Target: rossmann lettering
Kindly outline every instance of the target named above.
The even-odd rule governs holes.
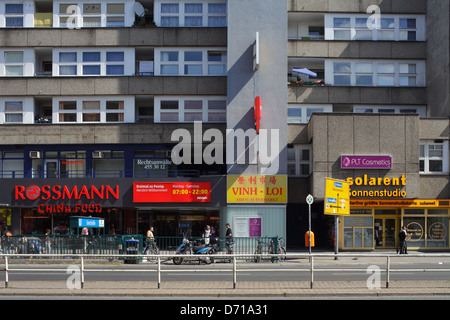
[[[98,199],[102,200],[113,199],[119,199],[119,184],[112,187],[108,185],[94,186],[95,185],[71,186],[72,187],[57,185],[52,186],[48,185],[45,185],[41,187],[33,185],[26,187],[22,185],[15,185],[15,200],[50,200],[48,199],[57,200],[61,199],[66,200],[91,200]]]

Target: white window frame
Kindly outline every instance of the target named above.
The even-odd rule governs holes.
[[[421,140],[420,143],[420,149],[423,149],[423,155],[421,150],[419,154],[419,161],[424,161],[424,170],[420,170],[420,174],[429,175],[449,175],[449,141],[445,140],[440,141],[432,140]],[[442,161],[442,172],[431,172],[429,168],[429,161]],[[430,148],[437,147],[442,148],[442,156],[430,156]]]
[[[312,173],[312,145],[300,145],[296,144],[294,145],[288,145],[288,173],[289,176],[302,177],[309,177]],[[303,159],[303,150],[308,151],[309,159]],[[308,174],[302,173],[302,166],[308,166]],[[289,169],[289,168],[295,167],[295,172],[293,175],[289,170]],[[295,159],[290,159],[291,155],[293,155]]]
[[[310,121],[311,113],[316,112],[333,112],[333,108],[332,105],[315,105],[295,104],[288,104],[287,117],[288,115],[287,122],[290,124],[306,124]],[[299,115],[292,115],[294,114],[289,115],[289,110],[295,110],[301,114]]]
[[[34,14],[35,12],[34,1],[30,0],[6,0],[0,1],[0,28],[30,28],[34,27]],[[23,4],[23,13],[19,14],[6,14],[6,4]],[[23,27],[18,27],[13,26],[9,27],[6,27],[6,17],[23,17]]]
[[[370,18],[371,14],[325,14],[325,40],[338,40],[355,41],[359,40],[380,41],[426,41],[426,15],[390,14],[386,14],[382,13],[380,17],[382,19],[394,19],[394,24],[392,28],[383,28],[380,20],[380,28],[373,27],[372,29],[357,26],[356,19],[361,18]],[[334,27],[334,18],[350,18],[350,25],[347,27]],[[401,19],[416,19],[416,28],[401,28],[400,23]],[[393,30],[393,40],[387,40],[379,39],[379,31]],[[348,39],[335,39],[335,30],[349,31],[350,35]],[[402,31],[416,31],[416,40],[402,39]],[[366,31],[371,33],[371,37],[367,38],[357,39],[357,31]]]
[[[34,110],[33,112],[34,105],[33,98],[15,97],[0,97],[0,124],[30,124],[34,123]],[[6,102],[22,102],[22,110],[18,111],[6,111]],[[22,121],[18,122],[6,122],[7,114],[22,114]]]
[[[95,76],[131,76],[135,74],[135,48],[116,48],[88,48],[54,49],[53,52],[53,66],[52,70],[54,77]],[[124,65],[124,74],[120,75],[107,75],[107,65]],[[100,52],[100,62],[83,62],[83,53],[93,52]],[[117,61],[107,62],[107,52],[124,52],[124,61],[116,62]],[[85,74],[83,72],[83,65],[100,65],[100,74],[93,75]],[[76,62],[59,62],[60,53],[76,53]],[[76,66],[76,75],[60,75],[60,66]]]
[[[65,0],[59,1],[57,0],[53,2],[53,28],[87,28],[94,27],[92,28],[107,27],[131,27],[135,21],[134,0],[109,1],[101,0],[69,1]],[[100,4],[101,6],[100,13],[92,14],[83,14],[83,9],[84,5],[88,5],[91,4]],[[111,4],[124,4],[124,14],[109,14],[106,7]],[[100,17],[100,24],[96,26],[84,26],[84,17]],[[123,17],[123,26],[108,26],[108,19],[110,17],[114,18]],[[60,12],[60,4],[65,5],[75,5],[75,11],[70,13],[64,12]],[[66,25],[61,22],[59,18],[67,18],[71,16],[73,25]]]
[[[226,76],[227,57],[227,53],[226,48],[155,48],[154,56],[155,58],[155,76]],[[186,52],[202,52],[202,61],[186,61],[184,60]],[[185,74],[185,67],[190,65],[202,65],[202,74]],[[178,61],[161,61],[161,53],[174,53],[178,53]],[[212,52],[223,53],[225,61],[208,61],[208,54]],[[161,66],[167,66],[177,66],[178,70],[178,73],[174,74],[173,73],[165,74],[161,72]],[[224,74],[209,74],[209,66],[223,66]]]
[[[154,123],[191,123],[195,120],[185,120],[185,114],[192,113],[201,113],[201,119],[197,119],[194,121],[201,121],[207,123],[222,123],[226,122],[226,96],[191,96],[187,97],[167,96],[158,96],[154,98]],[[178,109],[161,110],[161,101],[172,101],[178,103]],[[202,109],[185,109],[185,103],[188,101],[202,101]],[[167,121],[161,120],[161,113],[166,113],[177,114],[178,121]],[[224,101],[224,109],[209,109],[209,101]],[[209,121],[209,114],[223,114],[225,117],[223,121]]]
[[[224,4],[226,7],[226,1],[222,0],[167,0],[156,0],[154,4],[154,19],[157,26],[164,27],[172,27],[163,25],[161,21],[163,17],[171,17],[178,18],[178,25],[173,27],[215,27],[209,25],[209,17],[225,17],[226,22],[227,13],[224,14],[220,13],[209,13],[209,4]],[[185,4],[202,4],[202,13],[185,13]],[[202,26],[187,26],[185,22],[185,17],[202,17]],[[178,4],[178,13],[162,13],[162,4]],[[225,25],[220,27],[227,27]]]
[[[426,118],[426,106],[411,106],[403,105],[405,106],[393,105],[379,105],[375,106],[367,105],[353,105],[353,113],[384,113],[383,109],[384,110],[388,109],[397,114],[406,113],[415,113],[419,114],[420,118]]]
[[[0,48],[0,77],[11,77],[34,76],[34,71],[35,55],[33,49],[14,48],[10,48],[4,49]],[[6,63],[6,59],[5,53],[10,52],[23,52],[23,61],[15,63]],[[23,68],[22,75],[18,75],[6,76],[6,66],[19,66]]]
[[[378,87],[426,87],[426,66],[425,61],[421,60],[336,60],[327,59],[325,62],[325,82],[334,86],[355,86]],[[357,85],[357,72],[356,64],[372,64],[372,85]],[[334,71],[335,63],[345,63],[350,65],[350,71],[344,75],[350,75],[350,85],[341,85],[335,84],[335,77],[343,74]],[[388,75],[393,77],[393,85],[378,85],[379,80],[378,76]],[[394,72],[389,74],[378,72],[378,66],[385,64],[392,64],[394,68]],[[415,85],[404,85],[400,82],[402,77],[415,77]],[[415,65],[415,73],[401,73],[403,65]]]
[[[134,97],[118,96],[95,96],[91,97],[87,96],[88,97],[54,97],[52,102],[53,110],[52,118],[54,123],[62,124],[79,123],[89,124],[90,123],[133,123],[135,114],[135,101]],[[60,110],[60,102],[73,101],[76,103],[76,109]],[[83,114],[100,114],[100,121],[83,121]],[[98,101],[100,105],[99,109],[83,109],[83,102],[94,102]],[[108,101],[123,102],[123,108],[117,109],[107,109],[107,103]],[[60,121],[60,115],[64,114],[76,114],[76,121],[69,122],[64,121]],[[123,114],[123,121],[107,121],[107,114],[119,114]]]

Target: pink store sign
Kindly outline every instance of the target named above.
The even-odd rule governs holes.
[[[341,155],[341,168],[344,169],[392,169],[392,157],[387,155]]]

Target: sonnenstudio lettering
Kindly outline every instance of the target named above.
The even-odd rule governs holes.
[[[45,185],[41,187],[34,185],[26,187],[22,185],[15,185],[15,199],[18,200],[37,200],[35,199],[47,200],[51,199],[56,200],[62,199],[67,200],[73,199],[77,200],[108,199],[112,198],[119,199],[119,185],[112,187],[108,185],[102,185],[99,187],[91,185],[89,186],[84,185],[80,187],[76,186],[76,185],[72,187],[56,185],[53,186]]]

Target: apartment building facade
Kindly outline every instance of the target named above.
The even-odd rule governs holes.
[[[107,233],[142,234],[153,224],[157,235],[178,236],[188,231],[199,236],[207,223],[223,234],[226,222],[231,224],[236,236],[284,236],[289,247],[304,247],[304,234],[308,228],[306,195],[313,194],[313,227],[319,247],[333,245],[334,226],[332,217],[323,215],[324,184],[326,176],[352,182],[351,215],[339,218],[339,249],[364,250],[395,248],[398,229],[405,223],[412,232],[410,247],[425,249],[449,249],[449,103],[449,1],[401,0],[346,1],[274,0],[223,0],[171,1],[167,0],[119,1],[12,0],[0,3],[0,107],[2,179],[0,198],[2,225],[17,234],[41,233],[48,228],[54,233],[67,233],[70,215],[87,215],[105,217]],[[345,166],[344,159],[360,160],[371,156],[390,158],[390,165],[382,168]],[[293,71],[300,69],[312,71],[309,75]]]

